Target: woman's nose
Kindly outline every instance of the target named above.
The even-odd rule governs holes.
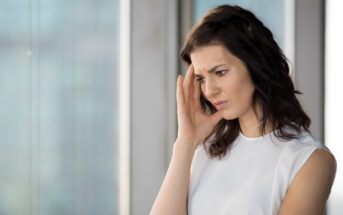
[[[208,80],[206,81],[205,82],[205,94],[207,98],[211,98],[216,96],[220,91],[220,87],[219,87],[217,82],[213,80]]]

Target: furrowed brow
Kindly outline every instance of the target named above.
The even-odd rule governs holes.
[[[217,65],[212,68],[206,72],[211,73],[215,72],[216,69],[221,66],[226,65],[224,64],[219,64],[221,65]],[[202,75],[194,73],[194,76],[197,77],[202,77]]]

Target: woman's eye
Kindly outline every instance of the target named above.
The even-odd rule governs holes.
[[[217,75],[221,76],[225,75],[227,71],[225,70],[221,70],[223,71],[217,71],[216,73]]]
[[[227,70],[223,70],[215,72],[216,75],[221,76],[225,75],[227,72]],[[198,77],[200,78],[195,79],[201,83],[201,84],[205,82],[204,78],[202,78]]]
[[[203,83],[204,83],[204,82],[203,78],[199,78],[195,79],[199,82],[201,83],[199,84]]]

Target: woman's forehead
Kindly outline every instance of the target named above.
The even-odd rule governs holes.
[[[210,69],[215,66],[220,65],[225,65],[230,64],[234,62],[233,57],[232,59],[233,55],[229,52],[228,52],[226,48],[220,45],[210,45],[212,46],[207,46],[199,48],[193,51],[190,56],[193,65],[196,71],[200,72],[204,72]]]

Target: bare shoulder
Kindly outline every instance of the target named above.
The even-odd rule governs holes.
[[[326,202],[329,196],[336,172],[336,161],[332,154],[324,149],[316,149],[311,155],[295,176],[293,181],[286,194],[280,208],[279,215],[291,214],[298,215],[296,214],[308,215],[322,215],[325,207]]]
[[[336,170],[336,161],[332,154],[327,151],[324,149],[316,149],[311,155],[307,161],[304,165],[299,171],[299,173],[302,172],[316,172],[327,173],[331,176]],[[323,177],[326,178],[328,177]]]

